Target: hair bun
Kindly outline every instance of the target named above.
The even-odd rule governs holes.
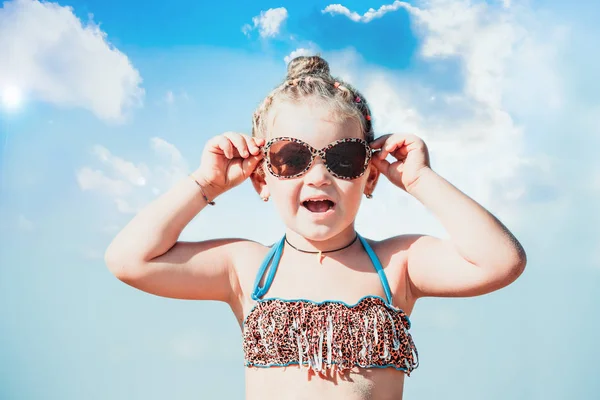
[[[329,76],[330,74],[329,63],[319,56],[299,56],[290,61],[287,68],[287,79],[289,80],[311,75]]]

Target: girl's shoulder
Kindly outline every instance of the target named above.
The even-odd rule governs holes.
[[[233,269],[239,276],[249,272],[256,272],[258,269],[262,261],[271,249],[274,244],[265,244],[249,239],[240,239],[235,245],[229,249],[230,253],[229,255]]]
[[[379,240],[372,239],[364,237],[365,240],[373,250],[381,262],[384,267],[388,267],[402,265],[406,263],[408,248],[409,250],[411,244],[414,240],[415,235],[409,234],[403,234]]]
[[[408,260],[409,250],[411,245],[419,235],[409,234],[403,234],[391,237],[380,240],[373,240],[366,238],[367,243],[371,246],[382,266],[392,291],[396,304],[406,312],[410,314],[414,305],[415,299],[412,295],[410,284],[408,277]]]
[[[231,269],[233,275],[231,279],[234,296],[230,304],[232,310],[241,326],[244,314],[244,310],[250,297],[258,271],[263,261],[274,244],[266,245],[256,241],[245,239],[237,242],[235,246],[230,249],[231,253],[229,255],[232,264]]]

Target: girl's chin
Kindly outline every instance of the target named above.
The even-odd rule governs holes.
[[[319,241],[328,240],[338,235],[344,231],[347,226],[345,221],[340,220],[339,210],[329,210],[323,213],[313,213],[308,210],[304,209],[298,212],[293,223],[295,227],[294,231],[301,235],[305,238],[309,240]],[[350,220],[347,224],[351,224]]]

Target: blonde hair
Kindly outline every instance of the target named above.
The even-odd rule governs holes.
[[[360,124],[365,139],[368,143],[374,140],[374,135],[371,117],[371,113],[366,100],[359,91],[347,83],[330,75],[329,64],[324,59],[318,56],[302,56],[292,59],[288,65],[286,78],[281,84],[271,91],[254,112],[252,126],[252,136],[268,139],[268,123],[271,113],[277,105],[286,102],[299,103],[307,101],[317,101],[326,106],[332,111],[332,115],[342,119],[349,118],[357,120]]]

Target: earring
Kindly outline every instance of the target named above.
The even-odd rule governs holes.
[[[262,199],[264,202],[268,202],[269,198],[270,197],[262,197]]]
[[[365,194],[366,198],[368,199],[372,199],[373,195],[371,194]]]

